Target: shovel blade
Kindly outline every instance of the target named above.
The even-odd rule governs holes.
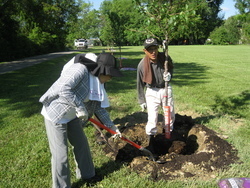
[[[155,162],[155,159],[152,153],[153,152],[151,152],[148,150],[142,147],[142,148],[139,149],[145,154],[145,155],[149,157],[149,159]]]

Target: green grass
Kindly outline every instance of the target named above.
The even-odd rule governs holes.
[[[193,179],[153,182],[145,177],[141,177],[124,165],[113,161],[105,155],[100,146],[95,143],[93,126],[88,126],[85,130],[88,137],[97,173],[104,175],[104,179],[92,187],[126,187],[130,188],[137,187],[203,187],[217,187],[216,183],[219,179],[229,177],[250,177],[249,171],[250,167],[249,151],[250,145],[250,111],[249,107],[250,93],[250,73],[249,64],[250,56],[249,52],[250,46],[169,46],[169,52],[175,63],[175,69],[174,78],[172,82],[176,107],[176,113],[192,115],[197,123],[201,123],[228,137],[227,141],[234,145],[242,162],[241,164],[234,164],[230,166],[229,170],[218,172],[216,178],[208,180]],[[70,54],[31,67],[5,74],[0,75],[0,150],[1,157],[0,162],[0,187],[51,187],[50,156],[43,120],[40,111],[42,106],[38,101],[40,97],[58,77],[63,65],[75,54]],[[137,100],[136,87],[136,71],[124,71],[124,77],[114,79],[106,85],[110,100],[111,106],[109,110],[112,119],[121,118],[140,110]],[[136,68],[138,63],[143,56],[142,47],[134,47],[128,46],[122,48],[122,66]],[[72,170],[72,182],[75,181],[73,157],[71,153],[70,158]],[[105,48],[96,47],[87,51],[99,53]],[[116,49],[115,56],[120,57],[119,51]],[[84,183],[83,187],[88,187]]]

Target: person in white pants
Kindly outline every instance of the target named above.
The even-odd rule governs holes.
[[[138,101],[143,111],[147,109],[148,115],[148,119],[146,127],[146,134],[148,135],[149,143],[149,149],[154,153],[154,147],[153,149],[154,142],[154,138],[157,133],[157,128],[158,116],[159,108],[165,106],[166,92],[165,83],[166,79],[164,75],[165,71],[164,65],[166,57],[164,53],[158,51],[159,45],[157,40],[153,38],[150,38],[145,40],[144,44],[144,48],[145,56],[138,65],[137,70],[137,83]],[[167,94],[167,105],[170,106],[170,131],[172,132],[175,119],[174,104],[172,89],[171,85],[168,79]],[[168,71],[171,79],[173,72],[173,64],[172,60],[170,56],[168,56]],[[146,87],[146,92],[144,91]]]
[[[164,98],[165,94],[165,88],[147,88],[146,91],[146,103],[148,115],[148,121],[146,127],[146,134],[149,135],[156,135],[157,133],[157,127],[156,127],[158,120],[158,113],[160,106],[164,111],[165,102]],[[172,93],[172,88],[170,84],[168,87],[168,106],[170,106],[171,117],[170,120],[170,130],[172,133],[173,128],[173,124],[175,119],[174,104]]]

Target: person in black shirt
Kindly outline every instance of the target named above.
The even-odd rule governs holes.
[[[159,45],[156,39],[150,38],[145,40],[144,44],[144,48],[145,56],[138,65],[137,72],[137,83],[138,101],[143,111],[147,109],[148,115],[148,119],[147,124],[145,130],[148,136],[149,140],[149,149],[154,152],[153,144],[154,140],[154,137],[157,133],[157,129],[158,115],[159,107],[164,107],[165,85],[165,80],[164,73],[165,71],[164,66],[165,58],[166,58],[164,53],[158,51]],[[172,88],[168,81],[167,93],[168,91],[167,98],[167,103],[170,108],[171,119],[170,122],[170,131],[174,130],[173,129],[173,124],[175,119],[174,104],[172,93]],[[168,71],[172,78],[173,70],[173,64],[172,60],[170,56],[168,56]]]

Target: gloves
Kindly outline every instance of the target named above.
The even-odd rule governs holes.
[[[111,127],[109,128],[117,133],[113,135],[112,138],[116,138],[114,139],[118,138],[122,137],[122,136],[118,128],[114,125]]]
[[[167,82],[171,80],[171,74],[169,72],[167,73],[164,72],[163,75],[163,80]]]
[[[86,109],[82,109],[78,111],[76,111],[76,116],[83,121],[87,121],[88,119],[89,114],[88,113]]]
[[[142,112],[146,110],[147,106],[146,103],[144,103],[140,105],[142,109]]]

